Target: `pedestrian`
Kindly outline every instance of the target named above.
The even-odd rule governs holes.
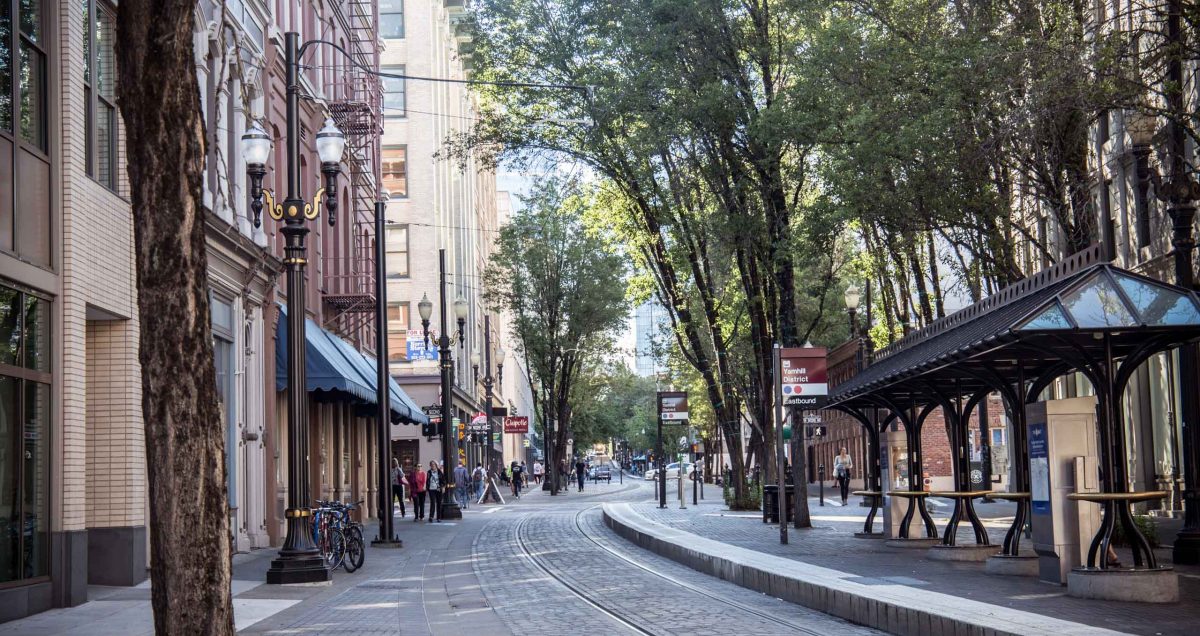
[[[408,482],[397,458],[393,458],[391,471],[392,493],[392,499],[398,500],[402,519],[406,516],[405,503],[405,490],[408,485]]]
[[[512,470],[511,482],[512,492],[515,498],[520,499],[521,480],[522,468],[515,460],[511,464],[511,472]]]
[[[440,523],[442,519],[443,495],[443,490],[445,486],[444,474],[436,460],[430,461],[426,484],[430,505],[429,516],[428,523],[436,522]]]
[[[563,488],[565,493],[565,487],[564,480],[570,479],[570,474],[567,468],[567,463],[564,457],[559,463],[559,467],[557,475],[557,486]]]
[[[412,488],[414,500],[414,523],[425,518],[425,508],[427,484],[427,474],[419,463],[414,466],[413,475],[410,481]]]
[[[521,469],[521,484],[522,488],[528,489],[529,471],[526,465],[526,462],[522,461],[520,465]]]
[[[575,463],[575,468],[578,485],[578,491],[583,493],[585,480],[586,463],[581,458]]]
[[[842,505],[846,506],[849,492],[850,472],[853,467],[852,459],[848,452],[846,447],[842,447],[839,455],[834,458],[834,472],[840,491]]]
[[[469,507],[468,502],[468,494],[469,474],[464,462],[460,461],[453,473],[453,481],[455,497],[462,509],[466,509]]]
[[[539,461],[535,461],[533,468],[533,472],[535,484],[540,485],[542,482],[542,478],[544,471],[544,467]]]
[[[486,475],[481,463],[478,463],[472,474],[472,483],[474,491],[473,495],[477,502],[482,502],[484,490],[485,479]]]

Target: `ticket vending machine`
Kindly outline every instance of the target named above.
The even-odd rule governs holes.
[[[1090,542],[1099,526],[1099,506],[1067,499],[1068,495],[1075,492],[1096,492],[1099,488],[1098,453],[1096,421],[1096,401],[1093,396],[1028,404],[1026,408],[1030,471],[1033,547],[1039,558],[1039,577],[1042,581],[1066,585],[1068,573],[1085,562]]]

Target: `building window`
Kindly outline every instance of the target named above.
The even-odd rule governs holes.
[[[383,100],[384,116],[389,117],[406,117],[406,80],[402,78],[392,78],[382,77],[384,95]],[[403,75],[406,71],[404,66],[385,67],[382,72],[399,75]]]
[[[238,506],[237,497],[236,462],[237,437],[235,411],[235,383],[236,369],[234,357],[234,312],[232,303],[214,294],[210,294],[210,309],[216,383],[226,435],[226,456],[228,503],[231,509]]]
[[[388,227],[386,231],[386,272],[388,278],[409,278],[409,266],[408,225]]]
[[[382,177],[384,189],[390,198],[404,198],[408,197],[407,184],[407,150],[406,146],[383,147]]]
[[[0,284],[0,534],[0,583],[48,576],[49,562],[49,460],[51,393],[49,361],[49,304],[45,299]]]
[[[379,0],[379,37],[387,39],[399,39],[405,37],[404,26],[404,11],[403,0]]]
[[[409,327],[409,302],[394,302],[388,304],[387,316],[388,342],[388,362],[404,362],[408,360],[407,349],[407,335]]]
[[[115,100],[115,11],[108,3],[101,0],[90,0],[85,8],[84,53],[84,72],[86,123],[86,155],[87,173],[109,189],[115,191],[118,187],[118,130]]]
[[[49,131],[47,99],[49,80],[47,14],[42,0],[0,0],[0,247],[38,265],[49,266],[51,261]]]

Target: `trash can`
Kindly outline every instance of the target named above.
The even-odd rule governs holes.
[[[778,512],[778,485],[763,485],[763,523],[779,523]],[[792,517],[791,511],[794,505],[794,487],[789,483],[785,488],[785,507],[784,514],[786,520]]]

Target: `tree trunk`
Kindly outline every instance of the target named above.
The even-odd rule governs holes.
[[[140,350],[149,491],[152,599],[156,633],[162,634],[233,634],[230,584],[231,552],[226,491],[224,428],[218,405],[210,327],[202,189],[204,134],[193,54],[194,1],[122,0],[119,5],[117,45],[119,107],[125,124],[127,164],[134,224],[140,327]]]

